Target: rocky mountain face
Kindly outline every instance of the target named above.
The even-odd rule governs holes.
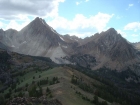
[[[137,62],[139,62],[139,58],[137,54],[137,50],[126,40],[119,34],[115,31],[116,30],[112,28],[104,32],[103,32],[99,34],[94,35],[92,38],[92,40],[81,46],[76,47],[75,50],[78,49],[77,52],[79,53],[83,52],[81,53],[89,54],[93,56],[97,59],[98,62],[102,62],[95,67],[97,67],[96,69],[101,67],[103,66],[110,67],[112,69],[117,69],[119,70],[126,67],[131,64],[133,64]]]
[[[94,70],[94,69],[98,69],[102,67],[106,67],[111,69],[113,70],[117,70],[122,71],[130,67],[135,71],[136,71],[140,74],[136,69],[139,68],[140,58],[138,52],[138,50],[130,43],[119,34],[115,29],[111,28],[104,32],[98,33],[90,37],[88,37],[84,39],[79,38],[75,36],[65,35],[61,35],[58,33],[42,19],[37,17],[37,18],[30,23],[20,31],[18,31],[11,29],[4,31],[1,28],[0,33],[0,47],[6,49],[17,52],[23,54],[37,56],[50,57],[54,62],[64,64],[77,64],[81,66],[88,67],[89,67]],[[94,62],[93,61],[92,63],[93,59],[95,59]]]
[[[6,46],[10,47],[10,50],[13,51],[23,54],[36,56],[40,56],[49,57],[54,61],[57,63],[61,62],[57,60],[60,60],[58,59],[67,55],[67,54],[62,50],[67,48],[67,43],[63,41],[61,37],[59,37],[59,34],[51,27],[42,19],[37,17],[35,20],[34,20],[20,31],[18,32],[14,30],[10,29],[11,30],[5,30],[7,31],[0,30],[1,43],[5,45]]]
[[[140,42],[136,42],[138,43],[132,43],[136,48],[137,49],[140,51]]]
[[[63,59],[67,59],[68,61],[72,62],[72,64],[84,67],[85,68],[91,69],[89,68],[96,66],[97,63],[95,57],[92,56],[88,54],[84,54],[78,53],[79,54],[75,54],[68,57],[68,56],[63,58]]]
[[[78,43],[82,41],[84,39],[79,38],[76,36],[71,36],[67,34],[65,35],[60,35],[61,39],[66,42],[69,43],[76,43],[77,42]]]
[[[13,44],[15,41],[14,37],[17,33],[17,31],[12,29],[9,29],[5,31],[2,29],[0,29],[0,48],[7,50],[13,50],[11,49],[15,46]]]

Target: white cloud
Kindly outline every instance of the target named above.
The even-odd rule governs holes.
[[[85,0],[85,2],[88,2],[90,0]]]
[[[86,32],[82,33],[76,32],[72,32],[68,35],[74,36],[73,35],[77,36],[81,38],[90,37],[90,36],[95,34],[97,32],[92,33],[94,32]],[[65,35],[67,33],[62,33],[62,35]]]
[[[5,29],[5,30],[10,29],[10,28],[15,29],[19,31],[20,30],[31,22],[32,21],[28,18],[24,20],[21,20],[21,23],[18,22],[14,20],[11,20]]]
[[[134,4],[129,4],[129,8],[130,7],[134,6]]]
[[[76,4],[77,5],[78,5],[84,2],[88,2],[90,0],[83,0],[85,1],[81,1],[77,2],[79,1],[75,2]]]
[[[81,33],[81,36],[83,36],[82,34],[92,32],[94,31],[94,33],[96,32],[100,32],[105,29],[107,24],[109,21],[113,16],[113,14],[111,15],[103,13],[100,13],[100,11],[97,15],[93,16],[87,17],[82,14],[76,14],[74,18],[71,20],[67,20],[66,18],[62,17],[59,16],[50,21],[47,21],[48,24],[54,28],[54,29],[59,30],[66,32],[65,34],[71,34],[76,32],[79,36]]]
[[[134,6],[134,4],[130,4],[129,4],[127,9],[126,7],[126,10],[130,10],[128,9]]]
[[[123,31],[119,29],[116,31],[119,33],[125,38],[127,37],[127,34]]]
[[[91,35],[97,32],[101,32],[102,30],[106,29],[106,26],[109,21],[113,16],[113,14],[109,14],[101,13],[100,12],[94,16],[87,17],[82,14],[76,14],[74,18],[71,20],[69,20],[63,17],[59,16],[58,11],[58,7],[60,2],[64,2],[66,0],[39,0],[41,1],[35,0],[27,0],[23,1],[15,0],[0,0],[0,5],[1,3],[0,10],[0,15],[1,13],[0,22],[0,28],[2,28],[5,30],[11,28],[18,30],[20,30],[25,26],[30,23],[32,19],[30,18],[34,18],[37,16],[47,19],[49,16],[49,19],[53,19],[49,21],[46,22],[55,29],[60,31],[61,33],[66,34],[66,33],[71,34],[79,35],[79,36],[83,37]],[[90,0],[85,0],[84,1],[76,2],[78,3],[87,2]],[[10,21],[5,23],[2,20]]]
[[[24,27],[32,21],[27,17],[29,16],[21,15],[22,14],[16,16],[20,19],[15,20],[17,19],[13,20],[10,20],[0,19],[0,28],[5,29],[3,30],[12,29],[10,28],[14,29],[18,30],[18,31],[22,29]]]
[[[131,22],[133,23],[128,23],[124,28],[124,30],[133,30],[135,32],[138,30],[140,30],[140,22]]]
[[[82,3],[82,1],[78,2],[77,0],[76,5],[78,5]]]
[[[137,34],[132,34],[131,36],[136,37],[140,36]]]
[[[134,43],[139,42],[139,39],[136,37],[135,37],[131,39],[131,42],[136,42]]]
[[[80,3],[81,2],[76,2],[76,5],[79,5]]]
[[[0,21],[0,27],[4,26],[3,25],[2,21],[1,23]]]
[[[36,17],[43,17],[41,18],[51,17],[51,18],[59,16],[58,15],[58,7],[60,2],[64,2],[66,0],[22,0],[24,1],[16,0],[0,0],[0,28],[4,28],[2,29],[7,30],[8,28],[12,28],[18,30],[22,29],[25,26],[30,23],[32,19]]]
[[[125,38],[129,41],[132,42],[138,42],[140,38],[140,33],[135,33],[131,31],[121,30],[120,29],[116,31],[119,33]]]
[[[6,29],[11,29],[9,28],[20,30],[20,25],[14,20],[10,21],[11,22],[7,25]]]
[[[66,0],[21,0],[23,1],[19,0],[0,0],[0,6],[1,4],[0,9],[1,16],[0,18],[2,19],[6,19],[10,20],[14,19],[18,19],[18,17],[16,17],[20,14],[25,15],[37,16],[44,17],[49,16],[53,17],[58,15],[58,7],[60,2],[64,2]]]

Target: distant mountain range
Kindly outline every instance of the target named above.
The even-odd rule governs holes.
[[[123,71],[129,68],[130,68],[138,75],[140,75],[140,55],[138,49],[140,44],[132,44],[125,39],[113,28],[111,28],[104,32],[98,33],[90,37],[89,37],[82,39],[75,36],[65,35],[61,35],[58,33],[42,19],[38,17],[37,17],[30,23],[25,27],[19,31],[18,31],[11,29],[5,31],[1,29],[0,32],[0,48],[19,53],[28,55],[37,56],[47,57],[51,58],[51,60],[59,64],[77,64],[81,66],[89,68],[93,70],[105,67],[109,68],[113,70]]]
[[[100,105],[139,105],[140,101],[140,43],[131,43],[124,39],[113,27],[104,32],[98,33],[89,37],[82,39],[75,36],[65,35],[61,35],[58,33],[41,18],[38,17],[35,19],[25,27],[22,30],[18,31],[11,29],[5,31],[2,29],[0,29],[0,100],[0,105],[25,104],[32,104],[55,105]]]

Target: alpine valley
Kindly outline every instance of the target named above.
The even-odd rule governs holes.
[[[25,27],[19,31],[11,29],[6,30],[0,29],[0,105],[16,105],[20,104],[25,105],[140,105],[140,43],[130,43],[125,39],[113,28],[111,28],[106,31],[92,35],[91,37],[87,37],[83,39],[79,38],[76,36],[65,35],[61,35],[58,33],[41,18],[37,17],[30,23]]]

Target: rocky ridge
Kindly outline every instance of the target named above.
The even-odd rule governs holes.
[[[77,63],[82,66],[83,62],[79,56],[76,57],[77,54],[80,54],[84,56],[84,54],[88,54],[88,56],[91,56],[96,59],[96,62],[87,63],[89,64],[87,65],[83,65],[89,67],[94,70],[105,66],[105,67],[109,68],[113,70],[115,69],[121,71],[122,71],[130,67],[135,71],[136,66],[139,65],[140,61],[140,56],[139,58],[138,50],[130,43],[125,39],[113,28],[111,28],[104,32],[98,33],[90,37],[88,37],[84,39],[79,38],[75,36],[65,35],[61,35],[58,33],[42,19],[38,17],[37,17],[30,23],[25,27],[22,30],[18,31],[10,29],[5,31],[1,29],[0,32],[0,43],[1,41],[0,47],[6,49],[23,54],[35,56],[49,57],[55,62],[59,64],[73,64]],[[90,60],[83,57],[85,62],[89,62]],[[74,58],[72,61],[72,56],[75,56]]]

